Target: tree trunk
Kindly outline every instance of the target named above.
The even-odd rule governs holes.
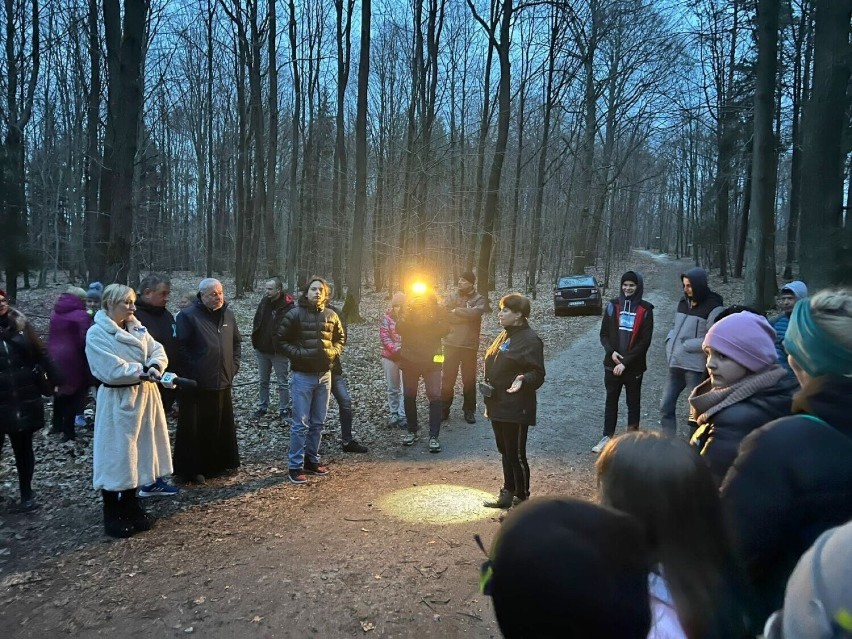
[[[756,90],[754,104],[754,128],[752,162],[752,180],[751,207],[754,212],[754,223],[749,225],[746,244],[747,255],[744,288],[744,303],[761,311],[770,307],[776,292],[774,284],[775,196],[777,176],[776,141],[773,132],[778,40],[779,0],[759,0],[757,12],[757,33],[758,55],[756,70]]]

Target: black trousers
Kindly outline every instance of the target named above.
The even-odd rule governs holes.
[[[503,488],[521,499],[529,498],[530,472],[526,452],[527,435],[529,426],[514,423],[491,421],[492,427],[494,432],[497,448],[501,455],[504,479]]]
[[[625,371],[621,376],[615,376],[610,370],[605,370],[605,376],[604,380],[606,392],[606,400],[604,416],[604,435],[612,438],[616,429],[619,403],[622,387],[626,389],[626,398],[628,410],[628,426],[638,427],[640,421],[641,399],[641,389],[643,373],[636,374]]]
[[[31,486],[35,463],[33,448],[33,431],[29,430],[24,432],[9,433],[8,436],[11,443],[15,459],[18,475],[20,493],[22,502],[32,498],[32,488]],[[5,443],[5,436],[0,435],[0,454],[2,454],[2,450]]]
[[[459,368],[461,368],[463,391],[463,412],[472,412],[476,410],[476,394],[477,350],[472,348],[465,348],[450,346],[444,346],[444,361],[442,369],[441,396],[445,409],[448,411],[453,401],[455,383],[458,375]]]
[[[55,395],[53,403],[52,430],[55,432],[60,432],[68,439],[75,439],[75,417],[83,412],[88,394],[88,388],[84,388],[73,394],[69,395]]]

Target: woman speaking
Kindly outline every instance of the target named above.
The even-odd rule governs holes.
[[[530,301],[521,294],[512,293],[502,297],[499,303],[498,318],[503,330],[486,351],[484,366],[484,381],[480,386],[486,407],[486,415],[491,422],[503,468],[503,485],[494,501],[485,502],[485,506],[495,508],[509,508],[515,503],[528,499],[530,475],[526,454],[527,427],[536,423],[536,391],[544,382],[545,372],[542,340],[527,324],[531,309]]]

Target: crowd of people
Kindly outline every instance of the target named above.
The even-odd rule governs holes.
[[[682,297],[666,340],[667,376],[660,403],[660,431],[641,430],[641,390],[654,330],[654,306],[644,298],[644,277],[633,269],[621,275],[619,293],[604,309],[600,330],[604,369],[603,437],[595,446],[600,505],[561,499],[539,499],[514,509],[530,498],[530,467],[526,453],[528,428],[536,423],[537,391],[545,381],[544,345],[529,323],[531,300],[514,292],[500,298],[497,316],[502,330],[479,359],[484,297],[476,291],[474,273],[461,273],[455,292],[442,302],[430,289],[394,293],[376,333],[387,387],[388,425],[402,430],[400,444],[411,447],[419,440],[418,391],[422,378],[428,407],[428,451],[441,452],[440,430],[450,413],[460,370],[463,420],[474,424],[478,392],[492,428],[503,471],[503,483],[486,507],[511,511],[483,568],[483,590],[493,597],[497,619],[505,636],[569,636],[677,638],[840,637],[852,632],[849,542],[852,526],[852,293],[828,289],[809,297],[804,282],[789,282],[779,292],[780,315],[772,320],[745,306],[726,307],[699,267],[681,274]],[[219,280],[202,279],[195,295],[184,296],[176,317],[167,310],[171,289],[168,277],[151,273],[134,289],[118,284],[71,287],[55,301],[46,347],[0,289],[0,448],[8,434],[18,471],[20,501],[12,509],[24,513],[39,506],[33,491],[33,434],[45,424],[42,396],[53,395],[53,431],[70,441],[84,414],[89,388],[96,387],[92,483],[102,496],[105,534],[125,538],[154,525],[139,497],[176,494],[170,475],[187,485],[234,473],[240,464],[232,391],[242,358],[242,336]],[[330,472],[319,454],[331,396],[339,403],[342,451],[368,452],[352,435],[352,402],[341,361],[347,331],[323,277],[312,277],[294,297],[277,277],[268,280],[252,324],[251,342],[258,363],[259,395],[254,417],[276,416],[289,423],[288,481],[297,485]],[[686,430],[677,425],[677,400],[686,389],[690,411]],[[616,436],[621,389],[627,396],[627,433]],[[167,369],[193,381],[178,392]],[[173,452],[166,416],[177,416]],[[272,407],[271,371],[277,378],[277,406]],[[803,592],[816,604],[800,605]]]

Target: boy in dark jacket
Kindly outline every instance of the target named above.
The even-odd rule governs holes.
[[[598,454],[614,435],[617,423],[618,405],[622,389],[626,389],[628,412],[628,430],[638,430],[641,407],[641,389],[643,374],[647,368],[646,357],[653,334],[653,305],[643,299],[644,283],[642,275],[635,271],[627,271],[620,277],[621,294],[609,302],[603,316],[600,332],[600,341],[605,350],[604,365],[604,381],[606,392],[603,437],[591,450]]]

